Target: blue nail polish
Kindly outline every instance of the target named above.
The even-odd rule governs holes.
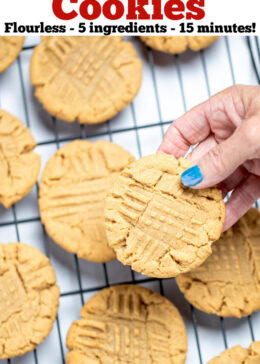
[[[185,186],[190,187],[194,186],[201,182],[203,178],[202,174],[198,165],[196,165],[188,169],[182,173],[181,178],[182,182]]]

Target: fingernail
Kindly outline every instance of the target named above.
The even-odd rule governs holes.
[[[190,187],[194,186],[201,182],[203,178],[202,174],[198,165],[196,165],[188,169],[182,173],[181,178],[182,182],[185,186]]]

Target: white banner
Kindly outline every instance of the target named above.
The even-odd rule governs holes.
[[[0,35],[26,35],[31,34],[44,35],[108,35],[112,34],[133,35],[242,35],[260,35],[259,19],[260,15],[260,0],[131,0],[0,0]]]

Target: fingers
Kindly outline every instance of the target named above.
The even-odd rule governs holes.
[[[222,190],[223,196],[223,198],[231,191],[236,187],[243,181],[248,178],[249,174],[247,170],[242,166],[241,166],[234,172],[225,180],[220,183],[217,187]]]
[[[224,139],[230,136],[241,121],[244,116],[244,109],[242,101],[242,97],[241,86],[234,86],[222,91],[219,93],[213,96],[208,100],[193,108],[175,121],[168,129],[158,151],[161,152],[174,155],[178,158],[185,155],[191,145],[195,145],[206,139],[211,134],[219,135],[219,139]]]
[[[252,139],[250,128],[251,123],[250,120],[242,123],[229,138],[211,149],[201,158],[198,164],[185,171],[182,175],[182,180],[183,184],[189,187],[200,188],[206,188],[217,184],[223,181],[229,176],[241,165],[248,159],[254,158],[254,156],[256,141]],[[259,124],[258,137],[260,143],[260,122]]]
[[[207,101],[190,110],[170,125],[158,150],[160,152],[169,154],[173,154],[176,158],[183,157],[188,151],[190,146],[198,143],[206,138],[210,133],[210,126],[206,116],[207,113],[206,110],[209,109],[209,102]]]
[[[255,203],[260,196],[260,177],[258,176],[250,175],[246,180],[242,182],[236,187],[231,196],[229,200],[226,204],[226,217],[223,229],[223,231],[227,230],[230,227],[242,216],[246,213],[251,206]]]
[[[244,165],[245,167],[250,173],[260,176],[260,159],[251,159],[253,160],[246,161]]]
[[[160,146],[159,147],[157,152],[162,153],[171,154],[175,156],[177,158],[183,157],[188,152],[190,145],[190,144],[185,138],[179,131],[176,127],[174,122],[172,123],[166,132],[163,140]]]
[[[193,149],[194,150],[185,157],[195,163],[194,164],[198,163],[201,158],[212,148],[217,144],[217,143],[213,135],[211,135],[203,141],[197,146]]]

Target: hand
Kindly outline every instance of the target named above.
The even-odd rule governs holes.
[[[223,230],[229,229],[252,205],[260,196],[260,86],[249,86],[237,85],[224,90],[189,111],[170,125],[159,148],[159,152],[171,154],[178,158],[186,155],[191,145],[199,144],[187,157],[193,161],[195,165],[182,174],[182,181],[184,185],[194,188],[204,188],[216,185],[223,190],[223,198],[228,192],[233,191],[230,198],[226,204],[226,218]]]

